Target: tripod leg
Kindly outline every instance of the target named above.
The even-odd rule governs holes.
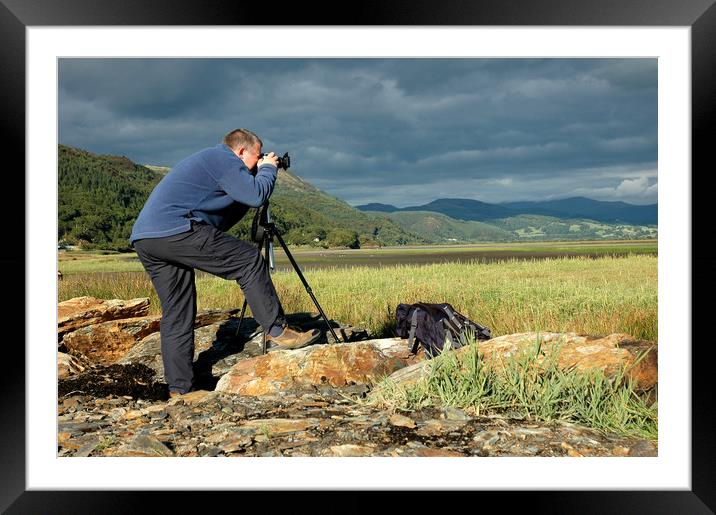
[[[335,340],[335,342],[339,342],[338,337],[331,326],[329,321],[323,310],[319,304],[308,283],[302,273],[298,265],[295,261],[287,246],[281,236],[275,231],[275,227],[271,227],[271,231],[272,235],[275,235],[290,261],[292,265],[303,284],[307,292],[313,301],[320,313],[328,328]]]
[[[240,332],[240,330],[244,317],[247,306],[247,302],[245,298],[242,308],[239,322],[237,328],[235,336],[238,337]]]

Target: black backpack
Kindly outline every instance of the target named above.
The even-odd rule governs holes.
[[[412,353],[416,353],[419,343],[424,347],[427,356],[431,358],[442,352],[447,342],[453,349],[462,347],[465,343],[465,335],[466,329],[471,330],[476,340],[487,340],[491,338],[491,333],[490,329],[474,322],[458,312],[449,303],[416,303],[414,304],[399,304],[396,309],[396,332],[399,337],[408,339],[408,343]]]

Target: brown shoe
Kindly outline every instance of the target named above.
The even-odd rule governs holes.
[[[294,330],[287,326],[284,326],[284,330],[281,335],[274,337],[269,334],[266,337],[266,342],[272,344],[270,350],[293,349],[298,349],[310,345],[319,339],[321,335],[320,330],[314,329],[310,331],[302,332]]]
[[[183,393],[176,391],[169,391],[169,398],[172,399],[170,398],[182,397],[182,396],[192,392],[197,391],[193,386],[187,391],[188,392]]]

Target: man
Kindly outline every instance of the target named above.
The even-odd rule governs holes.
[[[135,223],[129,240],[150,277],[161,303],[162,317],[160,325],[161,349],[165,377],[171,397],[189,392],[193,386],[194,326],[196,307],[195,268],[238,283],[256,320],[263,328],[272,347],[289,349],[300,348],[315,342],[320,336],[320,331],[300,332],[288,327],[283,310],[260,251],[256,246],[232,237],[225,232],[242,218],[251,207],[259,207],[270,197],[276,181],[278,159],[272,152],[262,158],[262,141],[248,129],[236,129],[225,135],[222,143],[195,153],[176,164],[152,191]],[[250,171],[258,166],[255,175]]]

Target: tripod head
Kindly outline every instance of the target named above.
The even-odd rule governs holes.
[[[273,232],[275,227],[272,221],[268,201],[257,209],[252,222],[251,237],[254,242],[260,244],[260,248],[264,248],[266,252],[266,258],[271,270],[275,270],[275,259],[273,247]]]
[[[270,222],[270,216],[269,203],[267,201],[256,210],[252,223],[251,232],[251,239],[256,243],[262,243],[266,233],[266,228]]]

